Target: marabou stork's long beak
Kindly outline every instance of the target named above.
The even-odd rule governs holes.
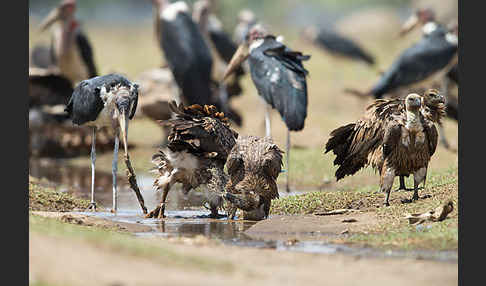
[[[118,116],[119,124],[121,131],[122,139],[124,147],[125,156],[128,156],[127,140],[128,126],[127,118],[128,116],[128,110],[120,110],[120,115]]]
[[[414,13],[404,24],[402,27],[399,35],[401,37],[405,35],[411,31],[416,27],[419,22],[419,20],[418,16]]]
[[[39,28],[40,31],[44,31],[61,18],[61,14],[60,11],[62,11],[58,8],[56,8],[50,12],[43,20],[40,25]]]
[[[228,77],[230,75],[239,67],[242,62],[248,58],[249,54],[249,49],[248,44],[244,43],[239,46],[237,50],[234,54],[224,73],[222,81],[224,82]]]

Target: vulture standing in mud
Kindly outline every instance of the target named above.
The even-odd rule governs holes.
[[[403,100],[398,99],[378,100],[368,107],[364,117],[356,122],[338,128],[331,132],[331,136],[326,145],[325,153],[332,150],[336,156],[333,165],[340,165],[335,174],[337,181],[347,175],[352,175],[369,164],[380,173],[380,190],[387,193],[384,204],[389,206],[389,195],[395,176],[403,177],[414,174],[414,193],[411,201],[418,199],[418,185],[425,180],[428,163],[436,148],[438,135],[433,122],[439,122],[445,113],[444,98],[434,91],[426,93],[424,98],[416,94],[410,94]],[[401,187],[403,182],[401,178]]]
[[[127,142],[128,124],[128,120],[133,118],[137,107],[138,97],[138,85],[131,82],[123,76],[116,74],[110,74],[81,81],[76,87],[65,109],[74,124],[93,127],[92,139],[91,162],[92,175],[91,188],[91,200],[89,208],[95,210],[96,206],[94,195],[95,163],[96,159],[96,131],[103,128],[113,128],[115,135],[115,140],[113,162],[112,166],[113,186],[113,211],[117,212],[117,170],[119,139],[119,134],[121,133],[126,158],[128,155]]]
[[[94,61],[92,47],[87,37],[80,28],[79,23],[75,18],[76,4],[76,0],[64,0],[53,10],[49,14],[42,22],[39,30],[44,31],[48,28],[53,25],[53,35],[50,49],[44,47],[34,48],[32,55],[32,65],[40,67],[47,68],[51,66],[57,66],[61,74],[68,79],[75,85],[80,81],[97,76],[97,70]]]
[[[288,178],[289,174],[290,140],[290,131],[299,131],[303,129],[306,116],[307,116],[307,88],[306,77],[308,73],[301,62],[307,60],[311,57],[290,49],[271,35],[268,35],[261,25],[256,25],[250,30],[248,40],[238,48],[224,74],[223,81],[247,58],[250,68],[250,74],[259,94],[265,100],[265,114],[266,136],[271,138],[269,110],[269,106],[278,110],[288,129],[287,140],[287,191],[289,191]]]
[[[374,65],[375,62],[373,57],[356,43],[349,39],[341,35],[336,32],[326,29],[319,29],[314,26],[310,26],[304,29],[303,35],[305,39],[310,41],[314,44],[326,50],[335,55],[338,55],[350,58],[351,59],[360,61],[364,62],[369,65]]]
[[[164,191],[159,205],[145,217],[160,218],[165,217],[165,202],[169,191],[175,183],[181,183],[183,192],[187,193],[200,185],[207,185],[209,190],[208,202],[211,210],[211,217],[219,217],[218,210],[222,205],[223,201],[222,196],[226,182],[226,177],[223,170],[227,157],[234,145],[238,134],[232,130],[222,112],[218,112],[215,106],[203,105],[192,105],[188,107],[178,106],[173,102],[169,106],[176,116],[164,123],[170,128],[167,150],[161,150],[151,158],[156,167],[152,170],[158,174],[154,184],[155,189]]]
[[[282,162],[282,155],[283,151],[268,137],[261,138],[253,136],[246,136],[237,138],[236,143],[228,157],[226,164],[229,177],[224,198],[230,202],[227,212],[228,214],[228,219],[233,219],[237,208],[244,210],[243,219],[260,220],[268,217],[272,199],[279,198],[278,188],[276,182],[278,176],[281,170]]]

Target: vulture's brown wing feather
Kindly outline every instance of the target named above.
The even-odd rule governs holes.
[[[435,153],[437,145],[438,145],[438,133],[437,129],[434,124],[430,123],[429,124],[425,123],[426,124],[423,124],[425,133],[427,138],[430,156],[431,156]]]
[[[405,108],[403,99],[380,99],[367,106],[365,116],[356,122],[338,128],[331,132],[331,137],[326,145],[326,153],[332,150],[336,156],[333,164],[340,166],[335,174],[338,180],[347,175],[352,175],[368,164],[368,155],[372,153],[383,144],[383,140],[385,133],[385,128],[392,119],[394,115],[402,114]]]
[[[386,128],[383,140],[383,156],[385,157],[392,153],[398,145],[401,137],[401,125],[396,122],[390,122]]]
[[[216,110],[214,106],[206,106],[192,105],[188,107],[178,106],[171,102],[170,108],[174,113],[176,117],[162,123],[170,128],[170,133],[168,137],[168,148],[174,151],[178,151],[187,150],[188,152],[198,156],[203,156],[220,159],[225,161],[236,141],[237,133],[229,127],[229,125],[224,119],[224,115]]]

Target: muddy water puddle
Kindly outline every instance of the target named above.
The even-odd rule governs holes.
[[[359,257],[387,257],[427,259],[457,263],[458,255],[456,251],[387,251],[364,247],[353,247],[345,245],[327,243],[323,237],[317,237],[307,234],[301,234],[306,240],[273,240],[254,238],[244,233],[257,222],[238,220],[230,221],[225,218],[217,219],[208,218],[209,211],[203,207],[207,193],[203,187],[184,195],[175,185],[168,196],[166,213],[167,218],[163,220],[144,218],[135,195],[129,187],[125,177],[119,172],[119,184],[118,199],[119,211],[115,214],[108,212],[112,204],[112,178],[111,173],[96,171],[96,179],[95,198],[97,203],[104,207],[97,212],[78,212],[76,213],[107,219],[118,222],[141,224],[151,227],[152,231],[133,234],[140,237],[191,237],[202,236],[219,241],[224,244],[245,247],[263,248],[274,249],[278,251],[292,251],[312,253],[331,254],[341,253]],[[66,165],[66,162],[47,160],[42,161],[31,160],[29,166],[30,175],[39,178],[44,178],[53,183],[58,190],[67,192],[79,197],[89,199],[91,194],[91,168],[86,168]],[[161,193],[153,190],[152,185],[154,177],[149,173],[138,173],[137,180],[146,205],[149,210],[153,209],[160,200]],[[297,195],[303,192],[296,191],[290,193],[282,192],[281,196]],[[326,234],[316,234],[320,236],[330,236]]]

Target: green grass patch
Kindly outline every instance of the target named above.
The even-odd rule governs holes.
[[[392,192],[390,198],[391,207],[381,207],[385,194],[375,194],[376,187],[367,186],[359,187],[354,191],[346,191],[342,190],[326,192],[312,192],[300,195],[281,198],[272,201],[271,213],[283,215],[300,215],[345,208],[357,209],[376,214],[378,223],[366,231],[339,238],[335,242],[364,244],[375,247],[405,249],[405,250],[418,249],[451,250],[457,250],[458,242],[458,182],[457,167],[451,167],[442,171],[431,172],[427,181],[426,188],[419,191],[419,196],[428,195],[432,196],[410,204],[402,204],[400,200],[412,197],[412,192]],[[408,214],[417,213],[423,213],[441,206],[451,200],[454,205],[454,211],[442,222],[426,222],[420,226],[410,225],[404,217]],[[398,188],[398,180],[396,180],[393,190]],[[411,183],[407,180],[407,186]]]

